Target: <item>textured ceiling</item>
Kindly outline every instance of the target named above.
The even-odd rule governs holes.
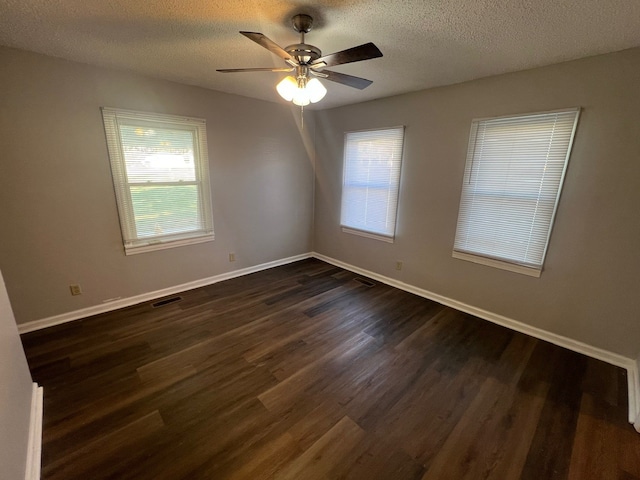
[[[329,93],[317,107],[328,108],[506,72],[515,71],[640,46],[640,0],[363,0],[295,1],[263,0],[246,1],[222,0],[0,0],[0,44],[86,63],[129,70],[174,81],[271,101],[281,101],[273,87],[284,74],[270,73],[217,74],[216,68],[233,68],[285,66],[282,60],[239,34],[240,30],[261,32],[283,47],[300,40],[290,26],[290,17],[296,13],[309,13],[317,20],[306,41],[320,48],[325,55],[373,40],[384,54],[382,58],[331,68],[337,71],[367,78],[375,82],[363,91],[325,81]]]

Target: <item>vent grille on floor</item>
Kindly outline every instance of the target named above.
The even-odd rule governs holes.
[[[173,297],[161,300],[150,305],[154,308],[162,307],[163,306],[177,302],[182,300],[182,297],[179,296]]]
[[[371,287],[375,286],[375,283],[370,280],[361,278],[360,277],[356,277],[354,280],[357,282],[362,284],[370,288]]]

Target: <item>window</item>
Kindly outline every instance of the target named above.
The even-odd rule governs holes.
[[[401,163],[403,147],[404,127],[396,127],[391,129],[350,132],[345,134],[345,144],[341,220],[341,225],[344,232],[357,234],[393,243],[394,239]]]
[[[201,119],[137,112],[103,107],[102,111],[125,251],[126,255],[188,244],[214,240],[208,169],[208,160],[205,121]]]
[[[459,258],[539,277],[543,264],[579,115],[579,108],[566,110],[509,117],[476,120],[472,122],[453,256]]]

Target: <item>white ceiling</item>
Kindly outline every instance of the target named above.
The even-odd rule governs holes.
[[[513,71],[640,46],[640,0],[329,0],[312,2],[304,0],[283,1],[279,0],[0,0],[0,44],[86,63],[134,71],[174,81],[276,102],[281,101],[274,88],[282,73],[217,73],[216,68],[232,68],[286,66],[282,60],[237,32],[241,30],[261,32],[283,47],[299,41],[299,37],[290,26],[290,17],[296,13],[309,13],[317,20],[306,40],[327,54],[371,41],[379,47],[385,57],[331,68],[337,71],[371,79],[374,83],[363,91],[325,81],[329,93],[317,107],[328,108]]]

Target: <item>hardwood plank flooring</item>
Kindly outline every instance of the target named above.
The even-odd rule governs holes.
[[[22,339],[34,380],[44,387],[43,479],[394,479],[599,479],[640,480],[640,437],[627,422],[626,371],[504,328],[382,284],[366,287],[353,273],[310,259],[182,293],[182,300],[156,309],[147,303],[27,334]]]

